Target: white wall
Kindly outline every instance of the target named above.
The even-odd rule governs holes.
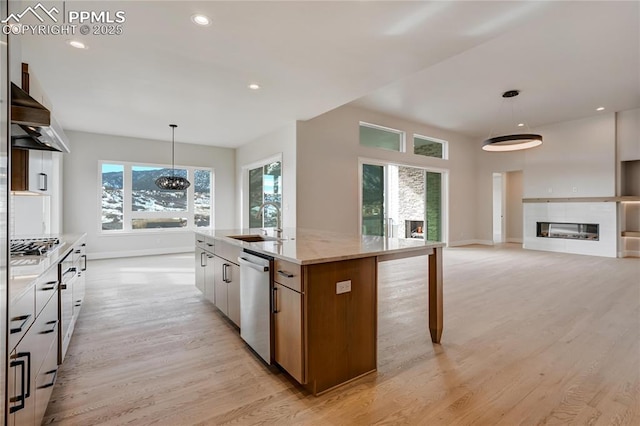
[[[87,233],[87,252],[92,258],[177,252],[193,250],[193,231],[171,230],[135,234],[131,233],[124,235],[106,235],[100,233],[99,192],[100,186],[98,168],[99,160],[168,164],[171,160],[170,142],[131,138],[72,131],[68,131],[71,153],[67,154],[64,161],[64,233]],[[214,169],[214,224],[217,229],[230,228],[234,226],[235,186],[235,150],[190,144],[176,143],[175,155],[176,165],[210,167]]]
[[[615,154],[616,150],[615,113],[610,113],[587,118],[540,127],[532,130],[544,136],[543,146],[527,150],[503,153],[486,152],[479,149],[476,151],[477,165],[476,188],[477,188],[476,213],[477,239],[481,241],[490,241],[492,237],[492,213],[491,200],[493,172],[523,171],[523,198],[588,197],[615,196],[616,168]]]
[[[565,197],[603,197],[615,195],[616,159],[615,113],[608,113],[589,118],[560,123],[535,129],[544,136],[543,146],[527,151],[524,173],[524,198]]]
[[[625,161],[640,160],[640,108],[631,110],[619,112],[616,115],[616,127],[618,150],[618,156],[620,161]]]
[[[414,166],[449,170],[449,243],[453,245],[473,240],[475,233],[474,211],[475,207],[474,192],[475,167],[474,154],[475,147],[469,138],[454,133],[352,106],[344,106],[307,121],[298,122],[297,137],[298,178],[297,196],[298,206],[297,219],[299,227],[355,234],[359,233],[359,216],[360,212],[358,164],[359,158],[375,159]],[[408,154],[359,146],[359,121],[366,122],[405,131],[407,136]],[[412,154],[412,136],[415,133],[449,141],[449,161]]]
[[[296,206],[297,202],[296,189],[296,173],[297,169],[296,150],[296,123],[292,123],[275,131],[255,139],[240,147],[236,151],[236,194],[243,194],[237,197],[237,218],[236,227],[248,226],[248,211],[246,207],[248,203],[248,195],[246,189],[246,172],[243,167],[280,154],[282,155],[282,186],[283,192],[282,227],[296,228]]]

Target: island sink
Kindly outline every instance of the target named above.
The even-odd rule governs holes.
[[[273,241],[277,241],[278,239],[274,237],[265,236],[256,234],[250,234],[248,235],[243,235],[229,236],[229,239],[230,238],[246,242],[254,242]]]

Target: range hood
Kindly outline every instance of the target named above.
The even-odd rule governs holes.
[[[70,151],[66,142],[66,136],[55,120],[52,119],[51,126],[37,126],[17,124],[12,122],[11,127],[11,147],[16,149],[39,150],[60,152],[69,153]]]
[[[34,99],[28,94],[29,80],[26,64],[23,64],[23,85],[26,91],[11,82],[11,148],[64,152],[69,153],[67,138],[62,129],[53,118],[49,110]]]

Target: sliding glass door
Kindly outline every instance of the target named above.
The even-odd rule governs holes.
[[[385,166],[366,164],[362,164],[362,201],[361,205],[362,227],[362,235],[386,236],[385,221],[386,216],[385,207]]]
[[[443,176],[441,172],[430,171],[420,168],[388,164],[363,163],[361,169],[361,229],[362,235],[368,235],[404,238],[427,239],[433,241],[441,241],[443,237]]]

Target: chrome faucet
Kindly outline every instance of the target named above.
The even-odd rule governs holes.
[[[277,225],[274,230],[276,234],[276,238],[281,239],[282,237],[282,231],[283,231],[281,227],[282,223],[282,215],[280,206],[276,203],[272,202],[263,202],[260,206],[255,216],[257,218],[261,218],[263,213],[264,208],[267,206],[272,206],[276,208],[277,214],[276,218],[277,220]]]

